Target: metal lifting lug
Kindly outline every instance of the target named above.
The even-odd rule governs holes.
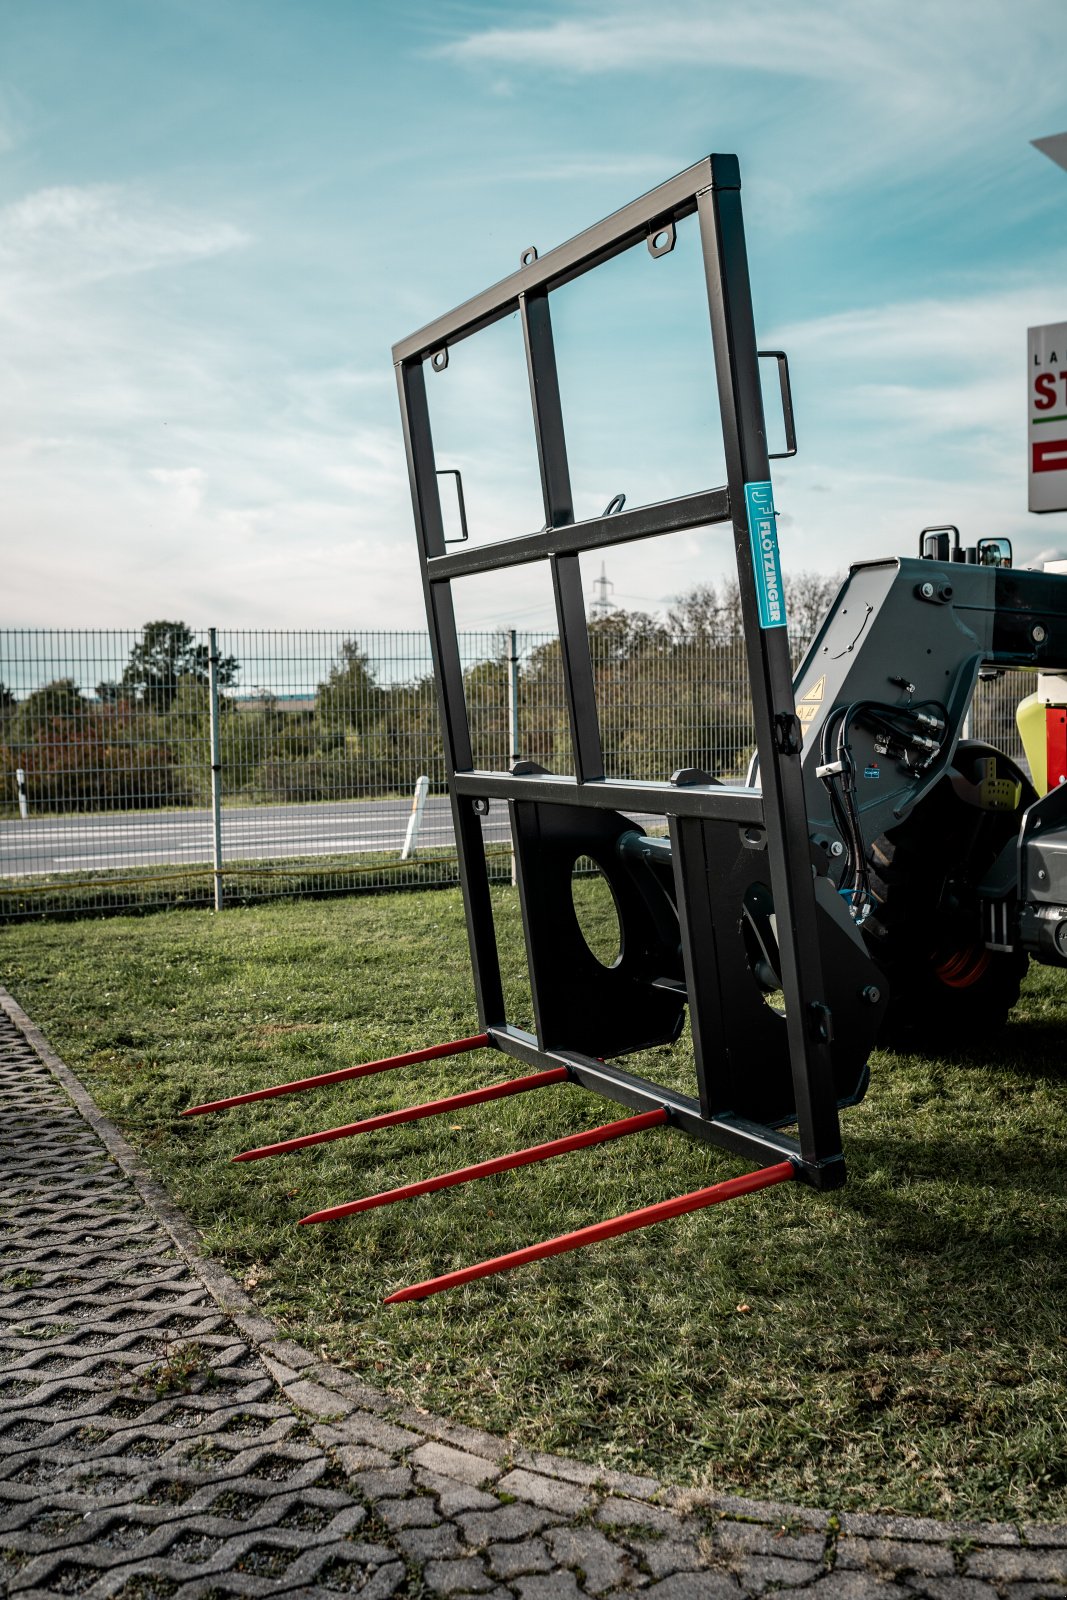
[[[823,1002],[815,1001],[809,1003],[809,1021],[813,1037],[817,1042],[829,1044],[833,1041],[834,1033],[832,1013],[828,1005]]]
[[[776,713],[774,717],[774,740],[776,749],[783,755],[797,755],[801,753],[803,738],[801,725],[797,715],[790,713]]]

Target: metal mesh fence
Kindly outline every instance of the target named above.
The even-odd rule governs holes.
[[[180,624],[157,623],[137,632],[76,630],[0,631],[0,918],[255,900],[260,897],[455,882],[455,860],[428,640],[422,632],[194,631]],[[754,741],[742,641],[679,636],[621,615],[594,623],[591,638],[608,775],[663,780],[679,767],[696,767],[725,779],[742,779]],[[460,636],[477,765],[502,768],[515,753],[562,773],[571,767],[558,641],[553,634],[497,630]],[[1016,673],[980,684],[969,731],[1022,759],[1013,709],[1034,686],[1032,674]],[[505,808],[493,807],[484,825],[494,872],[510,877],[510,843]],[[416,782],[429,779],[416,847],[403,858]]]

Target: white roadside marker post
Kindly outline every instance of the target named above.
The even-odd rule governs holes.
[[[429,778],[425,774],[417,778],[404,845],[401,854],[401,860],[406,861],[414,855],[420,830],[423,811],[429,787]]]

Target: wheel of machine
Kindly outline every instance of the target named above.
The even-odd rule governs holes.
[[[872,954],[887,975],[891,997],[878,1043],[922,1050],[928,1045],[959,1045],[985,1037],[1002,1026],[1016,1001],[1029,960],[1025,952],[1000,952],[985,947],[977,889],[1006,843],[1018,835],[1023,811],[1037,798],[1033,787],[1017,764],[988,744],[970,740],[959,744],[952,767],[966,782],[975,782],[981,758],[996,756],[998,775],[1015,779],[1023,790],[1015,811],[978,809],[959,796],[948,774],[899,827],[875,840],[867,855],[873,906],[864,928]]]

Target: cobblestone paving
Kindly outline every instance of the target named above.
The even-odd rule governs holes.
[[[158,1600],[274,1595],[300,1600],[470,1595],[531,1600],[641,1593],[664,1600],[737,1600],[778,1590],[817,1591],[825,1600],[1067,1600],[1067,1527],[955,1524],[819,1512],[675,1489],[520,1449],[509,1442],[408,1409],[283,1340],[232,1279],[197,1253],[196,1236],[19,1008],[0,990],[0,1545],[1,1591],[23,1600],[48,1596]]]

